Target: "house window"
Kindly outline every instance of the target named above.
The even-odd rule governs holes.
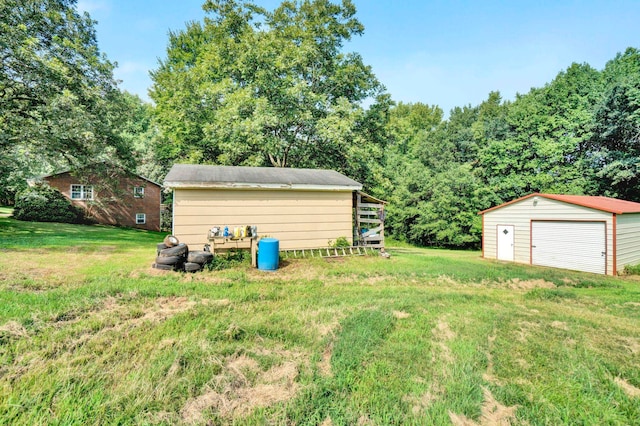
[[[143,198],[144,196],[144,187],[136,186],[135,188],[134,186],[133,193],[135,198]]]
[[[146,214],[142,213],[137,213],[136,216],[136,224],[146,224]]]
[[[93,200],[93,185],[71,185],[71,200]]]

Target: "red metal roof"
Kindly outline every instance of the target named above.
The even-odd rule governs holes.
[[[528,195],[480,212],[481,214],[498,209],[510,204],[536,196],[555,200],[593,209],[617,214],[636,213],[640,213],[640,203],[623,200],[601,196],[587,196],[537,193],[533,193]]]

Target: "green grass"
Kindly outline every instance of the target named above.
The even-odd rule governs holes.
[[[640,386],[640,285],[635,277],[616,278],[483,260],[479,252],[391,247],[392,258],[356,257],[329,261],[315,258],[286,260],[277,272],[261,272],[243,263],[230,269],[193,274],[163,273],[149,268],[163,234],[96,226],[27,223],[0,216],[0,424],[318,424],[330,419],[333,424],[449,424],[470,419],[483,425],[505,421],[518,424],[639,424],[640,398],[634,394]]]

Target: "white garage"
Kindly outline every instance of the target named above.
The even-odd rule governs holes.
[[[483,234],[482,241],[483,257],[487,258],[611,275],[615,275],[623,270],[624,266],[640,263],[640,203],[604,197],[545,194],[535,193],[481,212],[483,220]]]

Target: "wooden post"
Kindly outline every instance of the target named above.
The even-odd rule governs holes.
[[[257,239],[252,237],[251,242],[251,247],[250,245],[251,253],[251,266],[255,268],[256,266],[257,268]]]

